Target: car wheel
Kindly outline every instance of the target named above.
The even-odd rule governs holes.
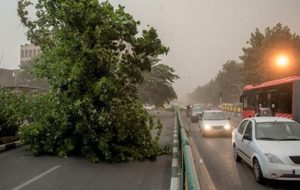
[[[265,182],[265,178],[263,177],[260,165],[257,159],[255,158],[253,161],[253,169],[254,175],[256,182],[261,183],[259,184],[263,184]]]
[[[237,149],[234,145],[233,149],[233,153],[234,159],[236,162],[241,162],[241,158],[238,154]]]

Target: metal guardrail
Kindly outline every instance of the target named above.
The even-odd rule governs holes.
[[[174,140],[173,145],[174,143],[173,151],[172,173],[171,186],[170,190],[180,190],[184,189],[193,190],[200,190],[200,187],[197,176],[194,163],[192,154],[187,135],[183,126],[180,115],[178,111],[176,111],[175,121],[174,134]],[[177,156],[177,165],[178,163],[179,155],[178,148],[179,148],[181,155],[181,169],[182,173],[181,175],[180,170],[177,166],[176,174],[174,171],[176,170],[173,167],[173,163],[176,159],[175,157]],[[176,151],[174,153],[174,149],[175,151],[177,146],[177,154],[178,155],[174,155]],[[182,146],[178,147],[179,143]],[[180,131],[179,136],[178,135],[178,131]]]

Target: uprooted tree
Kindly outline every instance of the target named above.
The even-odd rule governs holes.
[[[32,113],[31,123],[22,127],[22,139],[31,149],[37,155],[44,152],[56,154],[63,157],[73,154],[79,154],[94,160],[121,161],[131,159],[155,158],[160,150],[157,142],[159,136],[153,137],[151,133],[152,128],[160,128],[161,124],[156,124],[138,102],[137,91],[137,85],[143,81],[142,72],[146,70],[150,71],[152,58],[168,52],[168,48],[162,45],[154,28],[144,29],[140,35],[136,27],[140,24],[132,16],[124,11],[124,7],[115,8],[107,2],[100,3],[96,0],[40,0],[35,4],[36,20],[31,20],[27,9],[33,4],[28,0],[19,0],[18,11],[21,21],[28,29],[27,35],[29,40],[40,47],[43,53],[36,59],[34,64],[38,75],[47,80],[51,87],[49,94],[42,95],[35,101],[38,111]]]

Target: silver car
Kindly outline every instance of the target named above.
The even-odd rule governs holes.
[[[225,113],[219,110],[207,110],[203,112],[203,115],[201,119],[200,117],[200,123],[199,121],[200,131],[202,136],[212,135],[214,134],[231,135],[232,129],[229,122],[229,118],[227,118]]]

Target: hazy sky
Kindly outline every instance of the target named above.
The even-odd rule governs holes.
[[[176,91],[181,98],[185,98],[186,94],[198,86],[206,83],[216,75],[226,61],[232,59],[238,60],[238,58],[242,53],[241,49],[246,46],[246,41],[249,40],[251,32],[258,28],[262,30],[269,26],[273,26],[279,22],[290,27],[292,31],[300,34],[300,1],[296,0],[188,0],[184,1],[180,0],[110,0],[114,5],[121,4],[125,6],[127,11],[140,21],[144,26],[148,24],[157,29],[160,37],[165,45],[170,47],[170,51],[168,55],[162,58],[163,63],[167,64],[175,68],[177,74],[181,77],[174,85]],[[3,54],[3,60],[0,67],[11,68],[17,68],[19,63],[20,45],[26,42],[25,31],[21,25],[16,12],[17,4],[17,0],[0,0],[0,60]]]

